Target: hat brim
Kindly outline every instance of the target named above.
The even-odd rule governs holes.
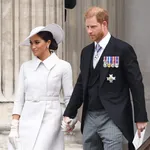
[[[50,24],[44,27],[45,26],[40,26],[35,28],[31,31],[29,36],[21,43],[20,44],[20,45],[25,46],[30,46],[30,38],[36,34],[42,31],[47,31],[52,33],[54,39],[56,40],[57,44],[61,43],[63,40],[64,36],[64,32],[60,26],[57,24],[53,23],[51,24]]]

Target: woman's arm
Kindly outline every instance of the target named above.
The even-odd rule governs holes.
[[[13,114],[12,117],[12,119],[19,120],[20,119],[20,115],[16,114]]]
[[[24,105],[25,93],[25,82],[24,84],[25,80],[24,69],[24,65],[22,65],[20,69],[18,83],[17,91],[16,92],[14,104],[13,111],[12,115],[13,113],[13,118],[16,118],[17,120],[19,119]]]
[[[65,105],[66,107],[68,105],[70,98],[72,94],[73,88],[73,84],[72,73],[72,69],[70,64],[66,62],[64,69],[63,75],[62,78],[62,87],[64,99]]]
[[[16,95],[14,103],[13,113],[12,117],[11,128],[9,135],[9,141],[13,147],[15,149],[19,148],[17,147],[17,143],[19,136],[19,123],[20,115],[22,111],[24,103],[24,75],[23,66],[22,64],[19,75],[18,86]]]

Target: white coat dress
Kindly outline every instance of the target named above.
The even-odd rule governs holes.
[[[64,135],[61,130],[62,112],[60,102],[60,93],[62,89],[63,91],[64,99],[66,106],[69,101],[73,89],[72,84],[72,72],[71,65],[67,62],[58,58],[56,54],[52,53],[49,57],[42,62],[40,59],[36,58],[30,61],[23,63],[20,70],[19,79],[19,85],[18,90],[14,104],[13,114],[20,114],[19,126],[20,146],[19,150],[64,150]],[[13,149],[9,143],[9,150]]]

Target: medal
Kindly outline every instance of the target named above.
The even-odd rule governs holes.
[[[108,63],[107,67],[110,68],[111,66],[111,56],[108,56]]]
[[[115,57],[113,56],[112,55],[112,61],[111,66],[113,69],[115,65],[114,61]]]
[[[118,68],[119,66],[119,56],[115,56],[115,67]]]
[[[107,63],[106,56],[104,56],[103,59],[103,67],[106,68],[107,67]]]
[[[107,77],[107,81],[109,81],[109,83],[113,83],[114,80],[116,80],[116,77],[113,76],[113,74],[109,74],[109,77]]]

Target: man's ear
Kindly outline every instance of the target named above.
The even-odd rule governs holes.
[[[105,21],[104,20],[102,24],[107,27],[108,27],[108,23]]]

